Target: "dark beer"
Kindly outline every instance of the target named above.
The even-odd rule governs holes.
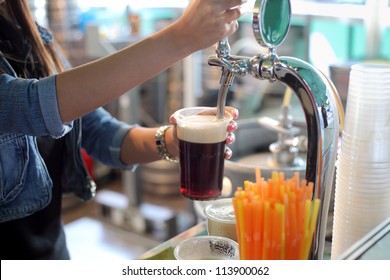
[[[175,113],[175,117],[177,122],[177,135],[179,140],[180,158],[180,179],[181,177],[180,189],[183,196],[195,200],[210,200],[215,199],[220,196],[222,190],[224,162],[225,143],[227,135],[227,126],[232,117],[228,113],[225,119],[219,119],[215,116],[217,110],[204,107],[196,107],[194,108],[187,108],[180,110]]]
[[[214,143],[193,143],[185,141],[179,139],[181,184],[180,189],[183,196],[197,200],[208,200],[217,198],[221,194],[223,177],[225,141]]]

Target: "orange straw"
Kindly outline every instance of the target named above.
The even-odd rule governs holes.
[[[235,214],[237,221],[237,229],[238,237],[237,235],[239,245],[240,257],[240,258],[245,259],[246,255],[246,251],[245,230],[244,217],[243,204],[242,199],[233,198],[233,203],[235,210]]]
[[[245,227],[244,225],[245,230],[245,234],[246,250],[247,250],[245,254],[246,255],[246,259],[253,259],[254,256],[253,251],[254,249],[253,238],[254,240],[252,223],[253,219],[252,207],[252,203],[250,203],[248,199],[244,199],[243,202],[243,209],[245,212],[245,218],[244,216],[245,222]]]
[[[256,184],[260,184],[261,180],[261,172],[260,168],[256,168],[255,171],[256,180]]]
[[[270,216],[270,205],[269,201],[264,201],[264,215],[263,234],[263,244],[262,259],[268,259],[271,245],[271,234],[270,229],[271,225]]]
[[[254,204],[254,259],[261,259],[262,246],[263,238],[263,230],[262,232],[263,226],[263,221],[264,217],[263,213],[264,201],[259,198],[260,197],[255,197]]]

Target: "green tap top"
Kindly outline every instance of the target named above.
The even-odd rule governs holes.
[[[261,45],[272,49],[278,46],[283,42],[287,35],[290,26],[291,14],[291,9],[290,0],[257,0],[254,7],[253,20],[253,28],[254,34],[257,40]]]

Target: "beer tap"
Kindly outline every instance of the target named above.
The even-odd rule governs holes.
[[[219,42],[216,49],[216,55],[210,56],[208,62],[210,66],[222,67],[221,82],[217,105],[218,111],[223,112],[227,92],[235,76],[244,76],[248,73],[258,80],[267,80],[271,82],[281,82],[292,90],[298,98],[303,109],[307,126],[307,154],[305,180],[314,183],[314,193],[313,198],[318,198],[322,201],[310,255],[310,259],[322,259],[324,250],[326,229],[334,174],[340,123],[339,125],[340,112],[337,105],[339,97],[332,84],[318,69],[306,62],[293,57],[279,57],[275,48],[282,43],[287,35],[290,26],[291,16],[291,5],[290,0],[256,0],[253,10],[252,27],[255,38],[262,47],[268,48],[268,54],[258,54],[252,57],[235,56],[230,54],[230,50],[227,38]]]
[[[234,80],[233,68],[230,55],[230,47],[227,36],[223,40],[219,41],[216,50],[216,55],[212,58],[210,57],[209,61],[210,65],[221,67],[220,90],[219,88],[218,97],[217,116],[219,119],[223,119],[224,115],[226,99],[228,91]]]

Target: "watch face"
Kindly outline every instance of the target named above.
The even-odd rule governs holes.
[[[291,7],[290,0],[256,0],[253,11],[253,20],[252,22],[253,32],[258,43],[265,47],[272,48],[272,49],[278,46],[283,42],[287,35],[290,26],[291,16]]]

